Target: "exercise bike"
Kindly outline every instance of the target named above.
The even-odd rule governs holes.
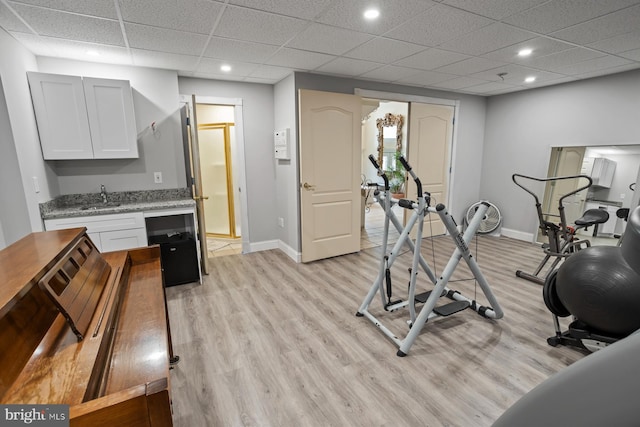
[[[580,239],[576,234],[578,230],[583,229],[607,222],[609,218],[608,212],[600,209],[590,209],[584,212],[582,216],[574,222],[575,226],[568,226],[563,201],[575,194],[592,186],[592,179],[585,175],[566,176],[560,177],[538,178],[513,173],[512,179],[515,184],[524,190],[534,198],[541,233],[548,238],[548,242],[542,246],[545,255],[532,275],[521,270],[516,270],[516,276],[541,285],[545,284],[545,279],[557,266],[563,259],[580,250],[591,246],[590,241],[586,239]],[[561,196],[558,202],[558,213],[544,213],[537,194],[529,188],[525,187],[518,179],[524,179],[537,182],[550,182],[555,184],[561,181],[581,179],[586,179],[589,183]],[[543,278],[539,276],[546,264],[551,258],[555,258]],[[550,217],[558,219],[559,222],[549,221]]]
[[[460,311],[470,308],[482,316],[491,319],[501,319],[504,314],[469,249],[468,245],[475,234],[489,205],[485,203],[480,205],[464,234],[458,231],[455,221],[443,204],[438,204],[435,208],[430,206],[431,198],[429,193],[423,193],[421,182],[403,156],[398,159],[417,185],[417,200],[399,199],[398,206],[413,212],[404,228],[391,209],[393,203],[389,187],[389,179],[371,154],[369,159],[384,182],[383,188],[374,192],[377,201],[385,212],[382,252],[377,276],[355,316],[367,318],[398,346],[397,356],[406,356],[421,330],[429,319],[440,316],[448,316]],[[456,248],[443,271],[437,278],[420,253],[424,219],[427,214],[437,214],[442,221],[455,244]],[[459,262],[463,257],[491,306],[484,306],[454,290],[449,289],[447,285]],[[407,300],[392,300],[391,268],[405,244],[413,254]],[[408,306],[410,317],[408,322],[410,329],[404,339],[399,338],[368,310],[377,293],[380,297],[384,311],[392,312]],[[425,273],[433,286],[432,290],[416,295],[416,285],[419,265]],[[389,253],[387,251],[389,228],[391,223],[401,235]],[[436,307],[436,304],[441,297],[447,297],[450,302]],[[411,240],[410,233],[417,223],[415,242]],[[423,303],[422,308],[417,312],[415,303]]]

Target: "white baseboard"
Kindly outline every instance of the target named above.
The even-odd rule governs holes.
[[[285,243],[281,240],[278,241],[279,245],[279,249],[281,250],[294,261],[297,263],[301,263],[301,253],[297,251]]]
[[[271,240],[267,241],[258,242],[254,243],[250,243],[250,247],[249,251],[250,253],[257,252],[274,249],[278,249],[279,247],[278,242],[280,241],[276,240]]]
[[[505,228],[502,228],[501,233],[506,237],[512,238],[528,242],[533,242],[534,237],[532,233],[528,233],[516,230],[509,229]]]

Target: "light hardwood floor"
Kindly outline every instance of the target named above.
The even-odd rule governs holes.
[[[406,358],[396,357],[397,348],[369,320],[354,316],[376,275],[380,248],[370,248],[354,254],[298,265],[278,250],[209,259],[210,273],[201,285],[184,285],[166,289],[174,349],[182,360],[171,372],[174,421],[177,427],[224,426],[488,426],[518,398],[557,371],[586,355],[571,348],[552,348],[545,341],[553,332],[552,320],[542,301],[542,287],[514,276],[515,269],[533,270],[541,258],[542,251],[533,245],[511,239],[482,236],[470,246],[505,313],[503,320],[486,320],[470,310],[428,322]],[[406,335],[408,311],[385,313],[377,297],[369,309],[398,335]],[[411,253],[401,256],[393,269],[396,295],[405,296]],[[434,239],[437,271],[441,271],[454,248],[449,236]],[[474,281],[460,281],[449,286],[473,297]],[[431,240],[423,243],[423,255],[432,265]],[[454,278],[461,279],[471,277],[466,267],[458,269]],[[428,289],[424,274],[420,275],[417,289]],[[478,288],[478,302],[487,304]]]

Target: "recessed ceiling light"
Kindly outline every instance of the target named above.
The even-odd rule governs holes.
[[[224,72],[228,72],[231,71],[231,66],[225,64],[220,67],[220,70]]]
[[[377,9],[369,9],[364,12],[364,17],[369,20],[371,20],[375,19],[379,17],[380,13]]]
[[[531,83],[535,81],[537,77],[531,76],[525,78],[525,83]]]
[[[532,49],[526,48],[527,49],[523,49],[518,52],[518,56],[525,57],[531,55],[532,51]]]
[[[87,50],[86,53],[86,55],[91,56],[100,56],[99,52],[95,50]]]

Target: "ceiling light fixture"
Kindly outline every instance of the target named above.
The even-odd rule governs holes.
[[[231,66],[225,64],[220,67],[220,70],[224,72],[228,72],[231,71]]]
[[[536,77],[532,76],[528,76],[530,77],[526,77],[524,81],[526,82],[524,83],[531,83],[535,81],[536,79]]]
[[[523,57],[525,57],[531,55],[532,51],[532,49],[526,48],[525,49],[521,49],[518,53],[518,56]]]
[[[94,50],[87,50],[86,53],[86,55],[91,56],[95,56],[93,57],[100,56],[100,53],[98,51]]]
[[[380,13],[377,9],[369,9],[364,12],[364,16],[367,20],[371,20],[375,19],[379,17]]]

